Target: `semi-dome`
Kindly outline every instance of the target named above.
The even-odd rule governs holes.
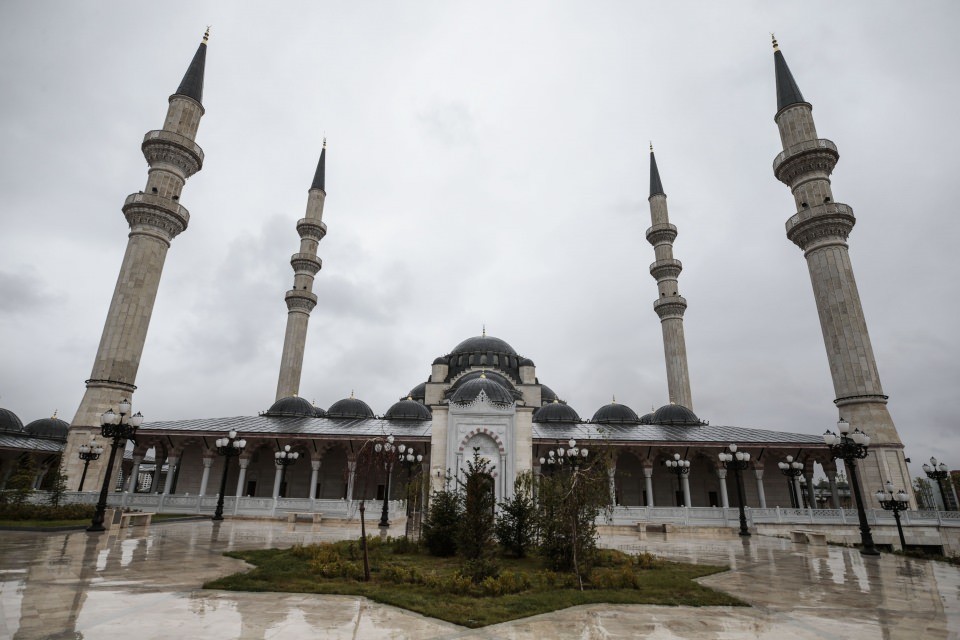
[[[402,420],[421,421],[430,420],[432,416],[431,410],[426,406],[410,397],[408,397],[397,402],[389,408],[383,418],[389,420]]]
[[[549,387],[547,385],[541,384],[541,406],[552,403],[559,399],[556,393]]]
[[[308,401],[304,398],[297,396],[290,396],[277,400],[263,415],[274,417],[315,417],[317,409]]]
[[[652,424],[662,425],[685,426],[700,426],[703,424],[690,408],[678,404],[673,403],[663,406],[656,410],[651,418]]]
[[[326,418],[355,419],[375,418],[375,416],[371,408],[363,401],[354,397],[352,392],[350,397],[337,401],[326,411]]]
[[[514,398],[509,390],[493,379],[482,373],[479,377],[473,378],[458,386],[450,400],[453,404],[466,405],[472,403],[483,393],[491,404],[506,405],[514,404]]]
[[[27,435],[35,437],[56,439],[65,441],[70,424],[54,416],[49,418],[35,420],[31,422],[24,427],[24,431]]]
[[[515,388],[514,383],[508,378],[497,371],[485,370],[476,371],[474,370],[463,375],[444,393],[448,399],[455,395],[459,388],[468,382],[475,379],[486,378],[495,382],[508,391],[514,400],[520,400],[523,396],[521,392]]]
[[[580,417],[576,411],[567,404],[554,400],[553,402],[542,406],[535,411],[532,418],[534,423],[577,423],[581,421]]]
[[[400,398],[400,400],[411,399],[425,404],[425,398],[426,382],[421,382],[408,392],[408,394]]]
[[[636,425],[641,423],[637,414],[629,407],[623,404],[619,404],[614,401],[598,409],[592,417],[591,422],[599,424],[627,424]]]
[[[0,408],[0,433],[19,434],[23,432],[24,428],[20,419],[11,410]]]

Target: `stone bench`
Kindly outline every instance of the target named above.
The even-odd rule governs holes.
[[[313,524],[320,524],[322,521],[322,513],[316,512],[287,512],[287,522],[290,524],[295,524],[300,517],[310,518]]]
[[[134,526],[150,526],[154,513],[146,512],[124,512],[120,514],[119,528],[124,528]]]
[[[810,544],[816,546],[827,546],[826,533],[802,529],[790,530],[790,537],[792,542],[800,544]]]

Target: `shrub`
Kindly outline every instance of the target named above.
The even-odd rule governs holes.
[[[467,561],[473,560],[484,561],[477,567],[482,566],[489,570],[494,557],[495,495],[494,481],[491,474],[494,469],[488,459],[480,456],[479,448],[474,448],[473,459],[467,461],[464,479],[459,482],[463,497],[463,514],[459,522],[457,534],[457,552]],[[489,572],[482,576],[478,573],[472,572],[476,582],[489,575],[494,575]]]
[[[474,584],[479,583],[489,578],[496,578],[499,574],[500,569],[498,564],[491,558],[474,558],[465,560],[459,571],[460,575],[470,579]]]
[[[420,552],[419,543],[405,536],[404,536],[391,540],[392,548],[392,552],[399,555],[414,554]]]
[[[423,541],[430,554],[435,556],[446,557],[454,555],[457,550],[457,531],[462,512],[461,500],[457,493],[448,489],[433,492],[428,513],[423,525]]]
[[[2,504],[0,508],[0,519],[7,520],[38,520],[42,521],[61,520],[77,520],[92,519],[96,508],[91,505],[62,505],[58,507],[53,507],[48,505],[28,504]]]
[[[22,454],[17,461],[17,465],[7,482],[5,493],[6,501],[13,505],[23,505],[34,491],[33,486],[36,476],[36,464],[30,454]]]
[[[500,512],[496,519],[495,532],[496,538],[502,547],[511,555],[521,558],[526,556],[527,552],[536,542],[536,507],[532,499],[532,475],[528,472],[522,472],[516,479],[514,485],[514,494],[512,498],[500,503]]]
[[[399,584],[422,584],[424,581],[424,576],[414,567],[404,567],[400,565],[388,564],[383,567],[379,573],[380,580]]]

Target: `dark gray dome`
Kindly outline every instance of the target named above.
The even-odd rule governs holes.
[[[475,368],[494,369],[502,371],[515,380],[519,380],[519,368],[521,359],[510,345],[501,339],[490,336],[484,334],[465,340],[456,346],[451,353],[445,356],[448,365],[447,382],[463,372]]]
[[[302,397],[294,396],[290,396],[277,400],[263,415],[274,417],[315,417],[316,413],[316,408],[308,401]]]
[[[469,338],[461,342],[451,351],[451,355],[491,352],[511,355],[516,356],[516,351],[507,343],[503,340],[495,337],[485,335]]]
[[[406,395],[400,398],[400,400],[404,400],[408,398],[417,401],[421,403],[425,403],[425,392],[426,382],[422,382],[416,386]]]
[[[326,411],[326,418],[344,418],[357,419],[374,418],[375,416],[372,410],[366,403],[361,400],[356,398],[351,393],[351,397],[340,400],[336,402]]]
[[[628,406],[623,404],[619,404],[615,402],[605,405],[596,411],[591,420],[591,422],[599,424],[630,424],[635,425],[640,424],[640,419],[634,411]]]
[[[521,358],[519,362],[519,366],[535,366],[534,362],[529,358],[527,358],[523,357],[525,358]]]
[[[493,379],[481,373],[481,376],[468,380],[458,387],[451,398],[451,402],[462,405],[466,405],[475,401],[482,392],[491,403],[501,405],[510,405],[514,403],[514,398],[510,391]]]
[[[661,425],[686,426],[700,426],[703,424],[693,411],[686,407],[675,403],[671,403],[663,406],[656,410],[651,419],[652,424]]]
[[[320,407],[314,407],[315,413],[314,417],[321,418],[325,418],[327,415],[325,410]]]
[[[640,417],[639,424],[646,425],[653,424],[653,419],[654,413],[650,412]]]
[[[559,399],[556,393],[550,388],[547,385],[541,384],[541,406],[551,403]]]
[[[579,423],[581,420],[579,415],[573,408],[566,404],[555,400],[554,402],[542,406],[535,411],[533,415],[533,422],[540,423]]]
[[[12,411],[6,409],[0,408],[0,433],[5,433],[20,434],[25,430],[21,421]]]
[[[407,398],[399,401],[390,407],[383,417],[388,420],[410,420],[421,421],[430,420],[432,416],[431,410],[423,404],[411,398]]]
[[[444,365],[448,364],[449,360],[449,356],[439,356],[434,360],[432,364],[435,365]]]
[[[69,429],[69,423],[55,417],[40,419],[31,422],[24,427],[24,431],[27,435],[35,437],[55,439],[65,441],[67,437],[67,433]]]
[[[484,377],[497,383],[509,392],[514,400],[518,400],[522,399],[522,393],[516,389],[512,381],[508,378],[497,371],[483,370],[468,372],[461,377],[445,392],[445,396],[449,399],[465,384],[470,381]]]

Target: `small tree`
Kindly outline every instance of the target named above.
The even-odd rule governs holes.
[[[487,458],[480,456],[479,448],[474,448],[473,460],[468,460],[463,480],[459,481],[463,503],[463,514],[459,522],[457,537],[457,551],[465,560],[462,572],[476,582],[480,582],[486,577],[498,574],[498,569],[494,561],[496,546],[494,542],[495,518],[495,488],[492,473],[494,469]]]
[[[64,471],[60,460],[58,460],[50,479],[50,485],[47,499],[49,504],[54,507],[59,507],[67,490],[67,475]]]
[[[916,477],[913,482],[913,486],[919,509],[936,509],[936,503],[931,483],[927,478]]]
[[[435,556],[446,557],[454,555],[457,550],[457,532],[462,513],[461,498],[457,492],[449,489],[449,475],[444,489],[432,492],[428,512],[422,526],[422,538],[430,554]]]
[[[32,493],[37,471],[35,462],[30,454],[22,454],[17,461],[17,466],[12,475],[8,481],[7,486],[10,504],[19,505],[24,504]]]
[[[514,492],[513,497],[506,501],[500,503],[500,512],[497,518],[495,532],[498,542],[509,553],[519,558],[525,557],[528,550],[536,543],[537,525],[537,509],[532,497],[533,491],[532,474],[528,471],[518,475],[514,483]]]

